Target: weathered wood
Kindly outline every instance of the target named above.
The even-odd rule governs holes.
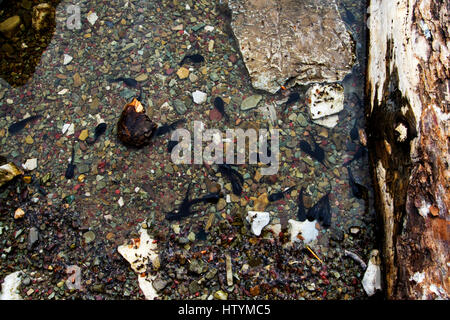
[[[375,186],[376,205],[384,231],[383,240],[383,255],[386,279],[385,280],[387,297],[393,299],[449,299],[449,279],[449,207],[449,112],[449,53],[448,49],[449,31],[449,7],[447,1],[431,0],[370,0],[368,21],[370,34],[366,92],[369,101],[366,105],[369,137],[370,158]]]

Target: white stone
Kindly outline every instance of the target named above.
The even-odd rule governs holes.
[[[214,31],[214,27],[212,26],[206,25],[208,26],[205,26],[204,30],[208,32],[210,32]]]
[[[27,159],[27,160],[24,165],[23,163],[22,166],[25,170],[29,170],[29,171],[33,170],[37,168],[37,158],[33,158],[31,159]]]
[[[308,243],[314,241],[317,237],[319,233],[315,226],[316,225],[316,221],[310,221],[306,220],[303,222],[298,221],[291,219],[287,221],[290,225],[290,230],[291,242],[297,242],[301,240],[296,236],[300,233],[303,238],[304,243]]]
[[[379,260],[378,254],[378,250],[373,250],[370,255],[371,257],[368,264],[366,271],[362,280],[362,285],[364,289],[368,296],[371,296],[375,294],[376,290],[381,290],[381,270],[380,265],[377,260]]]
[[[336,125],[338,120],[337,114],[344,109],[344,88],[340,85],[336,83],[332,84],[315,84],[310,87],[307,92],[307,100],[309,100],[309,110],[312,120],[320,125],[322,125],[331,128]],[[322,122],[316,119],[322,119],[325,118]]]
[[[57,95],[62,95],[66,94],[69,90],[66,88],[64,89],[63,89],[57,93],[59,94]]]
[[[337,115],[332,115],[320,119],[314,120],[312,121],[315,123],[324,127],[330,128],[330,129],[335,127],[337,124],[339,120],[339,116]]]
[[[151,261],[154,265],[159,264],[159,259],[157,251],[157,245],[149,236],[145,229],[141,228],[139,241],[133,240],[133,245],[124,244],[124,245],[118,247],[118,252],[130,263],[131,267],[138,275],[138,279],[139,285],[147,300],[152,300],[158,296],[156,291],[151,284],[156,277],[156,275],[152,276],[147,273],[143,278],[140,274],[146,272],[147,264]]]
[[[251,225],[252,232],[258,237],[261,233],[262,229],[270,222],[270,213],[268,212],[252,211],[248,211],[248,214],[246,218],[247,220]]]
[[[73,57],[67,54],[64,54],[63,57],[64,61],[63,59],[63,64],[66,65],[70,63],[72,61]]]
[[[87,19],[91,25],[94,25],[98,18],[97,14],[94,12],[89,12],[87,16]]]
[[[201,91],[197,90],[193,92],[192,95],[194,103],[198,104],[202,104],[202,103],[206,102],[207,96],[207,94]]]
[[[4,278],[2,286],[2,290],[0,294],[0,300],[23,300],[21,296],[19,294],[18,288],[21,282],[21,277],[22,273],[21,271],[17,271],[8,275]]]
[[[119,206],[121,207],[125,204],[124,203],[123,197],[120,197],[118,201]]]
[[[66,123],[68,124],[64,124],[62,129],[62,133],[67,135],[68,136],[73,135],[74,133],[74,124],[72,123]]]

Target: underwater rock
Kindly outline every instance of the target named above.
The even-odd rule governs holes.
[[[337,123],[339,119],[337,114],[344,109],[344,88],[335,82],[334,84],[315,84],[308,89],[307,94],[307,100],[309,103],[309,111],[313,122],[322,126],[329,128],[333,128]]]
[[[0,23],[0,31],[5,37],[10,38],[16,33],[19,28],[21,21],[20,17],[16,15],[9,18]]]
[[[370,259],[362,281],[362,285],[364,289],[368,296],[374,295],[377,290],[381,290],[381,270],[380,266],[381,262],[378,250],[373,250],[370,255]]]
[[[157,126],[146,114],[143,105],[135,98],[125,106],[119,119],[117,127],[117,134],[120,141],[126,145],[139,148],[144,146],[150,144],[156,128]]]
[[[8,163],[1,166],[0,167],[0,187],[7,182],[12,180],[15,177],[22,174],[23,172],[13,163]]]
[[[251,225],[252,232],[258,237],[261,233],[262,229],[270,222],[270,214],[269,212],[249,211],[248,210],[247,220]]]
[[[253,87],[273,93],[277,92],[282,85],[292,86],[296,84],[304,85],[315,82],[334,82],[342,80],[346,74],[350,73],[355,60],[354,43],[341,18],[335,0],[307,0],[303,1],[289,0],[228,0],[228,6],[232,17],[231,26],[252,82]]]

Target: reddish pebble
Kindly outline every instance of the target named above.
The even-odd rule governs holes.
[[[120,194],[120,190],[118,189],[116,189],[115,192],[116,195],[119,195]]]
[[[167,75],[171,75],[174,71],[174,69],[172,68],[168,68],[168,70],[167,68],[165,72],[166,74]]]
[[[215,121],[220,121],[222,119],[222,115],[216,108],[212,108],[214,109],[210,110],[209,115],[210,120]]]

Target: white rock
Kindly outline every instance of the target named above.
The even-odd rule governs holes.
[[[159,264],[159,258],[157,252],[157,244],[153,243],[153,239],[151,239],[145,229],[141,228],[139,241],[133,240],[133,245],[124,244],[124,245],[118,247],[118,252],[130,263],[131,267],[138,275],[138,279],[139,285],[147,300],[151,300],[159,296],[151,284],[156,277],[156,275],[152,276],[147,273],[145,277],[141,277],[141,273],[146,272],[147,266],[150,260],[155,265]]]
[[[97,14],[94,12],[89,12],[87,16],[87,19],[91,25],[94,25],[98,18]]]
[[[29,170],[29,171],[33,170],[37,168],[37,158],[33,158],[31,159],[27,159],[27,160],[24,165],[23,163],[22,166],[25,170]]]
[[[381,290],[381,276],[380,259],[378,250],[373,250],[370,255],[370,259],[365,273],[362,282],[363,287],[368,296],[371,296],[375,294],[376,290]]]
[[[319,122],[318,124],[326,126],[330,127],[330,126],[334,127],[337,122],[337,114],[344,109],[344,88],[340,84],[334,83],[332,84],[315,84],[310,87],[307,92],[307,97],[310,102],[309,109],[310,114],[313,121],[334,115],[335,117],[327,119],[322,124]]]
[[[252,232],[258,237],[261,233],[262,229],[270,222],[270,213],[268,212],[252,211],[248,211],[247,220],[251,225]]]
[[[64,124],[62,130],[62,134],[67,134],[69,136],[74,134],[74,124],[72,123],[73,124],[69,123],[65,123],[67,124]]]
[[[300,232],[303,239],[304,243],[308,243],[311,242],[316,239],[319,233],[315,226],[316,225],[316,221],[315,220],[310,222],[311,221],[306,220],[303,222],[298,221],[291,219],[287,221],[290,225],[290,228],[291,242],[297,242],[301,240],[297,238],[297,236]]]
[[[66,94],[69,90],[66,88],[64,89],[63,89],[57,93],[59,94],[57,95],[62,95]]]
[[[72,61],[73,57],[67,54],[64,54],[63,58],[64,60],[63,59],[63,64],[66,65],[70,63]]]
[[[21,296],[19,294],[18,288],[21,282],[21,277],[22,273],[21,271],[17,271],[8,275],[4,278],[2,286],[2,290],[0,294],[0,300],[23,300]]]
[[[125,204],[124,203],[123,197],[120,197],[118,201],[119,206],[121,207]]]
[[[194,103],[198,104],[202,104],[202,103],[206,102],[207,96],[207,94],[201,91],[197,90],[193,92],[192,95]]]
[[[209,25],[208,25],[204,27],[204,30],[208,32],[212,32],[214,29],[214,27]]]
[[[312,121],[317,124],[331,129],[332,128],[334,128],[337,124],[339,120],[339,119],[338,115],[332,115],[320,119],[314,120]]]

